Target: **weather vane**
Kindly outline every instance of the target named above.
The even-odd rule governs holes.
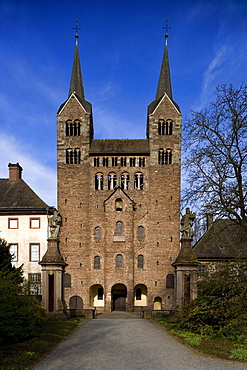
[[[76,36],[75,34],[76,41],[76,45],[78,42],[78,37],[79,39],[78,30],[82,29],[79,27],[78,26],[78,22],[79,18],[80,17],[76,18],[76,27],[73,27],[71,28],[76,30]]]
[[[161,28],[166,29],[165,40],[166,38],[166,43],[167,45],[168,34],[168,30],[172,28],[168,26],[168,22],[170,18],[169,16],[166,20],[166,26]]]

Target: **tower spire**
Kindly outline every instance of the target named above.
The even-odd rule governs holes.
[[[77,17],[76,22],[76,27],[72,28],[76,30],[75,38],[76,42],[75,47],[73,64],[71,78],[69,92],[69,97],[72,93],[76,93],[77,96],[82,99],[85,99],[84,94],[84,89],[82,79],[82,74],[80,62],[79,52],[78,45],[78,38],[79,40],[78,30],[82,29],[78,26],[78,18]]]
[[[156,100],[160,98],[166,93],[172,101],[172,90],[171,83],[170,70],[168,54],[168,31],[171,27],[168,26],[169,17],[166,21],[166,26],[162,28],[166,29],[165,40],[165,45],[163,58],[160,73],[157,90],[156,95]]]

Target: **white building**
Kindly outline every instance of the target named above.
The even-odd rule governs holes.
[[[41,295],[41,267],[39,263],[47,249],[48,227],[48,216],[53,213],[54,208],[49,206],[38,197],[36,193],[32,190],[22,178],[22,169],[18,162],[17,164],[9,164],[9,178],[5,179],[0,179],[0,238],[5,239],[10,246],[10,251],[13,256],[12,263],[17,267],[23,264],[24,277],[30,282],[29,287],[29,293],[33,295]]]

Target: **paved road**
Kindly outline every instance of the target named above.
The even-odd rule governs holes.
[[[132,314],[120,314],[115,313],[99,315],[97,319],[89,321],[85,325],[80,327],[54,351],[39,364],[34,367],[35,370],[127,370],[207,370],[211,369],[216,370],[230,370],[247,369],[246,365],[234,362],[214,359],[206,357],[193,353],[193,351],[177,342],[160,328],[146,320],[139,319],[138,315]]]

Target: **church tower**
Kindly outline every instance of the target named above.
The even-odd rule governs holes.
[[[174,268],[172,264],[179,253],[180,233],[180,219],[179,215],[180,197],[180,164],[181,114],[178,105],[173,101],[169,65],[167,35],[156,98],[148,107],[147,126],[147,139],[93,139],[92,105],[85,100],[78,46],[78,35],[76,35],[75,52],[68,98],[60,107],[57,114],[58,209],[62,217],[62,224],[60,234],[60,251],[67,264],[64,280],[64,296],[68,309],[85,309],[96,307],[98,311],[125,310],[130,311],[143,309],[168,310],[173,308],[175,296]]]

